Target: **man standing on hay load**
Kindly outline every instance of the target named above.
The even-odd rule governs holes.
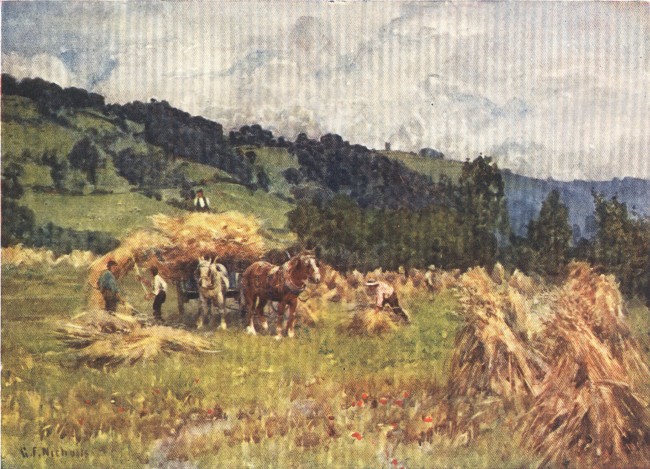
[[[411,322],[409,316],[406,312],[400,305],[394,288],[390,285],[384,282],[379,282],[374,279],[369,279],[365,284],[368,288],[371,295],[375,296],[375,313],[379,313],[379,311],[383,309],[385,305],[389,305],[394,313],[402,319],[408,324]]]
[[[107,264],[107,269],[100,276],[98,280],[98,288],[105,302],[105,310],[111,313],[115,313],[117,309],[117,303],[125,304],[125,300],[122,299],[115,274],[117,270],[117,263],[113,260],[109,260]]]
[[[205,197],[202,188],[197,191],[196,197],[194,198],[194,202],[195,210],[204,212],[208,212],[210,210],[209,203],[209,198]]]

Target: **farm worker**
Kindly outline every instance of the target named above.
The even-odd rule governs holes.
[[[410,319],[408,315],[399,304],[399,302],[394,288],[390,285],[384,282],[379,282],[374,279],[369,279],[365,284],[368,288],[371,295],[375,296],[375,313],[377,313],[384,308],[387,303],[390,306],[393,312],[405,320],[405,322],[409,323]]]
[[[100,276],[98,280],[98,287],[103,297],[105,304],[105,310],[112,313],[116,311],[118,302],[124,305],[125,301],[121,297],[120,292],[115,275],[117,271],[117,263],[113,260],[109,260],[107,264],[107,269]]]
[[[153,307],[153,315],[155,320],[162,322],[162,313],[161,311],[163,303],[166,301],[166,296],[167,284],[165,280],[159,275],[159,271],[156,266],[152,266],[150,270],[153,277],[152,286],[152,297],[154,298]]]
[[[202,188],[197,191],[196,197],[194,199],[194,205],[196,210],[199,211],[209,211],[209,200],[206,196],[205,198]]]
[[[434,280],[434,275],[436,271],[436,266],[432,264],[428,266],[427,271],[425,274],[424,279],[425,277],[425,283],[426,287],[430,290],[434,290],[435,289]]]

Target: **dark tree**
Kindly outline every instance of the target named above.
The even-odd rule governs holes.
[[[593,244],[593,262],[603,266],[606,271],[615,275],[619,281],[624,292],[630,294],[638,294],[650,301],[650,220],[631,217],[625,204],[618,201],[616,197],[608,200],[601,194],[593,193],[597,231]]]
[[[455,205],[459,215],[459,222],[465,226],[465,244],[468,251],[467,259],[484,266],[492,266],[496,260],[498,246],[496,232],[507,233],[509,224],[505,200],[504,184],[501,172],[491,158],[480,155],[475,160],[464,163],[455,198]]]
[[[104,155],[88,137],[85,137],[77,142],[69,153],[68,158],[71,167],[79,170],[86,174],[88,181],[92,184],[96,184],[97,176],[97,171],[105,166],[106,159]]]
[[[567,206],[560,201],[560,196],[558,190],[553,190],[548,195],[541,208],[539,218],[531,221],[528,226],[528,242],[532,250],[534,250],[539,263],[534,270],[553,276],[559,274],[568,261],[570,245],[572,238],[572,232],[569,222],[569,215]]]
[[[263,167],[260,167],[257,172],[257,185],[266,192],[270,191],[269,190],[270,183],[270,179],[268,175]]]
[[[65,188],[66,177],[68,173],[69,165],[67,160],[58,157],[58,155],[53,151],[46,151],[42,156],[42,163],[50,167],[50,175],[53,181],[54,187],[58,190],[64,190]]]
[[[23,187],[20,181],[20,177],[23,175],[24,171],[23,167],[19,164],[14,162],[9,162],[2,173],[2,198],[6,197],[12,199],[20,199],[24,193]]]

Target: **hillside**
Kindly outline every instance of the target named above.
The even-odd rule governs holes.
[[[120,238],[132,229],[146,225],[148,216],[158,213],[173,214],[181,213],[182,190],[202,187],[216,210],[238,210],[258,216],[270,233],[271,243],[283,243],[292,238],[285,228],[285,214],[292,208],[291,204],[273,193],[288,194],[286,181],[278,176],[277,163],[290,160],[288,153],[282,148],[257,150],[260,160],[257,166],[264,167],[268,161],[270,180],[268,192],[242,183],[225,170],[179,157],[170,159],[164,171],[165,178],[155,184],[135,184],[126,179],[115,166],[115,156],[127,150],[135,155],[151,155],[164,152],[160,147],[147,142],[143,135],[144,126],[134,121],[121,120],[102,110],[87,108],[67,108],[54,116],[43,113],[38,104],[29,98],[6,94],[2,99],[2,169],[16,162],[23,170],[20,181],[26,193],[19,200],[20,205],[32,208],[37,225],[53,223],[57,226],[79,230],[98,230]],[[90,136],[104,159],[94,184],[84,183],[77,193],[66,187],[62,190],[56,190],[52,175],[52,167],[44,162],[44,156],[49,155],[61,162],[79,141]],[[75,178],[82,178],[78,171],[67,167],[66,185]]]
[[[328,134],[316,141],[300,134],[294,143],[275,136],[255,124],[225,133],[221,125],[174,108],[164,101],[106,105],[101,96],[76,89],[65,89],[39,79],[17,81],[3,74],[2,119],[2,164],[18,163],[22,169],[20,180],[26,191],[19,203],[34,210],[37,224],[53,223],[64,228],[102,231],[118,237],[146,223],[146,216],[156,213],[173,214],[187,208],[192,191],[203,188],[217,210],[236,209],[259,216],[278,242],[292,239],[286,227],[286,214],[301,200],[328,200],[338,193],[350,197],[361,207],[418,209],[428,205],[445,204],[439,181],[444,178],[457,182],[463,162],[424,157],[411,153],[395,151],[377,151],[344,141],[340,136]],[[524,234],[529,221],[538,215],[542,202],[551,190],[557,189],[568,208],[575,239],[592,236],[594,232],[592,189],[626,203],[635,214],[650,215],[650,181],[628,178],[609,181],[555,181],[525,177],[503,169],[506,202],[512,228],[518,234]],[[78,152],[93,151],[98,163],[92,175],[82,165],[75,169],[67,160],[75,146],[86,141]]]

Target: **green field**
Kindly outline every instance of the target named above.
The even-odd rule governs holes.
[[[255,152],[256,156],[256,164],[262,166],[268,174],[270,181],[270,191],[279,193],[285,196],[291,196],[291,186],[286,180],[282,172],[289,168],[299,168],[297,158],[289,153],[287,149],[283,148],[265,147],[260,148],[256,147],[240,147],[241,152],[250,150]]]
[[[52,222],[57,225],[78,230],[91,230],[104,231],[118,237],[125,235],[130,230],[152,225],[147,216],[159,213],[172,214],[180,214],[182,211],[160,201],[132,192],[117,194],[93,194],[82,196],[27,191],[20,201],[34,210],[37,223],[42,224]]]
[[[423,293],[404,300],[413,317],[413,325],[401,328],[385,338],[355,337],[342,333],[339,327],[350,317],[349,307],[332,303],[315,326],[298,328],[296,338],[278,342],[267,336],[245,336],[236,314],[229,315],[230,330],[204,332],[219,353],[187,356],[176,354],[111,370],[75,365],[73,350],[67,349],[52,335],[57,323],[83,310],[85,293],[85,271],[65,267],[25,269],[3,266],[2,383],[3,467],[52,467],[52,460],[21,458],[20,447],[78,448],[89,453],[83,460],[58,459],[54,467],[137,467],[171,459],[191,462],[201,467],[240,467],[243,461],[252,467],[387,467],[393,458],[407,467],[529,467],[535,460],[519,452],[506,430],[496,427],[471,444],[457,446],[443,436],[431,442],[395,444],[388,435],[393,425],[405,429],[424,425],[421,419],[435,404],[446,375],[446,368],[459,320],[455,313],[459,303],[451,292],[433,298]],[[140,310],[148,313],[148,306],[134,277],[121,281],[130,302]],[[179,438],[173,454],[161,454],[160,445],[174,436]],[[172,294],[163,308],[165,318],[174,319],[176,301]],[[210,416],[220,407],[228,418],[217,421]],[[354,405],[366,393],[364,408]],[[355,431],[364,436],[360,441],[350,436]],[[186,311],[191,312],[197,305],[190,303]],[[376,403],[381,397],[388,400],[387,404]]]
[[[380,153],[403,162],[409,168],[420,173],[431,177],[434,182],[438,182],[442,174],[448,177],[454,182],[457,182],[461,174],[463,162],[441,159],[425,158],[413,153],[396,151],[381,151]]]

